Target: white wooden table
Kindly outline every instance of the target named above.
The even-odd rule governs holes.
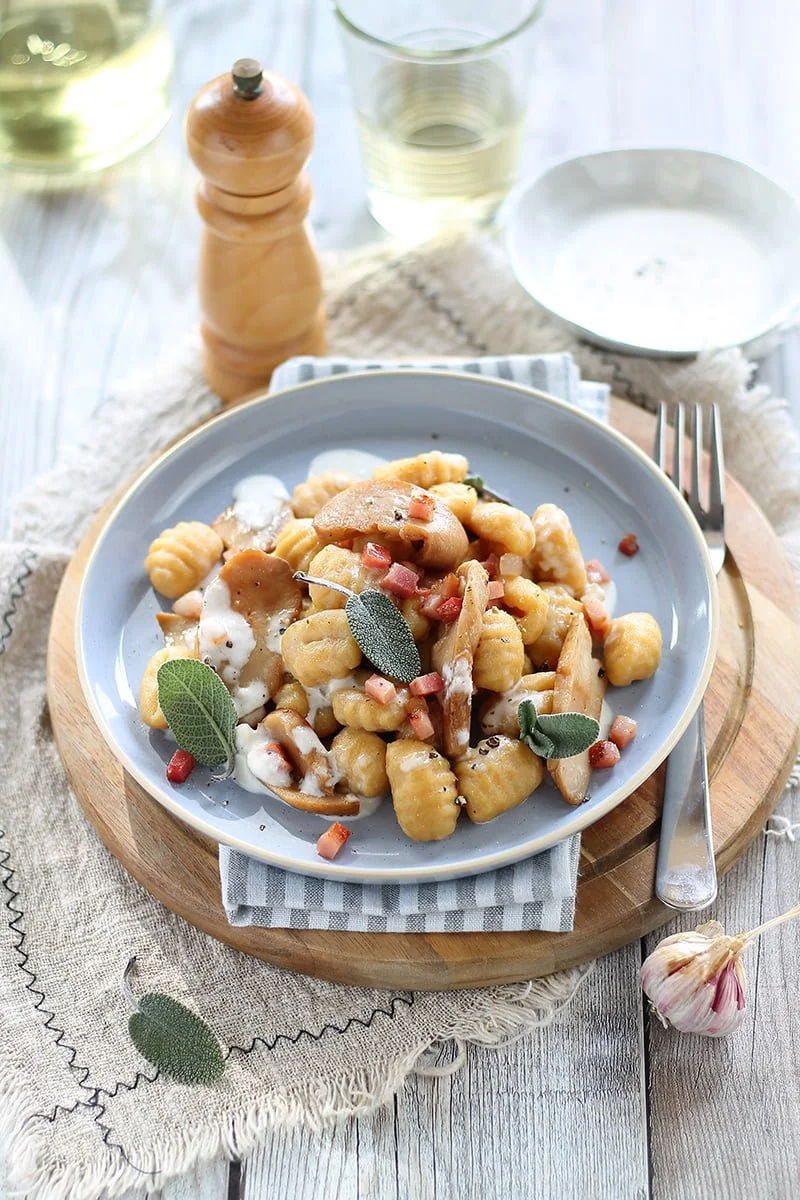
[[[156,1193],[166,1200],[293,1198],[336,1200],[470,1200],[507,1199],[779,1200],[797,1195],[800,1178],[800,1038],[795,1037],[800,931],[796,924],[765,940],[748,958],[752,997],[743,1030],[726,1042],[696,1041],[664,1032],[645,1010],[636,975],[651,939],[604,959],[563,1022],[496,1052],[470,1051],[465,1069],[451,1079],[410,1081],[390,1107],[325,1134],[278,1133],[241,1164],[208,1166]],[[322,247],[347,247],[381,236],[364,209],[355,128],[332,20],[324,0],[176,0],[169,13],[177,50],[173,119],[159,141],[136,160],[81,191],[41,196],[0,186],[0,526],[19,487],[50,465],[61,444],[72,439],[114,380],[151,361],[192,325],[198,224],[192,205],[193,171],[183,151],[179,116],[196,87],[243,55],[254,55],[302,85],[317,113],[318,141],[311,168],[316,194],[313,218]],[[732,153],[767,168],[800,195],[800,7],[783,0],[552,0],[541,29],[524,168],[527,176],[571,153],[625,144],[687,144]],[[723,883],[715,914],[730,928],[748,928],[796,903],[800,890],[800,847],[761,838]],[[761,376],[800,411],[800,339],[794,334],[761,368]],[[782,811],[800,822],[800,801]]]

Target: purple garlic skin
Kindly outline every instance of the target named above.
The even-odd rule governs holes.
[[[746,977],[740,956],[745,944],[743,937],[727,937],[718,922],[710,922],[694,931],[676,934],[663,940],[643,963],[640,975],[643,989],[663,1023],[684,1032],[714,1037],[724,1036],[734,1031],[744,1020],[746,1001]]]

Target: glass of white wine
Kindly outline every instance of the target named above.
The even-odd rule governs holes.
[[[70,176],[112,165],[149,141],[164,125],[168,117],[168,91],[172,66],[172,48],[163,19],[161,0],[0,0],[0,165],[31,173]]]
[[[339,0],[334,5],[342,35],[359,130],[370,210],[378,222],[393,233],[420,238],[465,222],[485,222],[492,218],[512,187],[517,173],[535,46],[534,29],[545,0],[390,0]]]

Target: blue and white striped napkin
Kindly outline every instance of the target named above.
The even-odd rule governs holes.
[[[567,933],[573,926],[580,835],[576,835],[534,858],[485,874],[447,882],[403,885],[367,885],[345,884],[285,872],[220,845],[221,892],[227,916],[232,925],[362,932],[445,932],[543,930]],[[357,370],[420,367],[467,371],[497,377],[555,394],[600,419],[607,418],[609,388],[604,384],[583,381],[570,355],[488,357],[462,361],[398,363],[329,358],[295,358],[280,366],[272,376],[271,392],[315,378]]]

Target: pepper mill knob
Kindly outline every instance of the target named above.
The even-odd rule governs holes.
[[[304,168],[313,144],[313,116],[304,94],[284,77],[264,69],[254,58],[237,60],[230,74],[218,76],[201,88],[187,109],[185,132],[189,154],[203,176],[197,188],[197,207],[205,226],[201,243],[199,285],[205,377],[211,387],[228,403],[266,386],[275,367],[291,355],[325,353],[325,325],[320,268],[305,221],[311,198],[310,182]]]

